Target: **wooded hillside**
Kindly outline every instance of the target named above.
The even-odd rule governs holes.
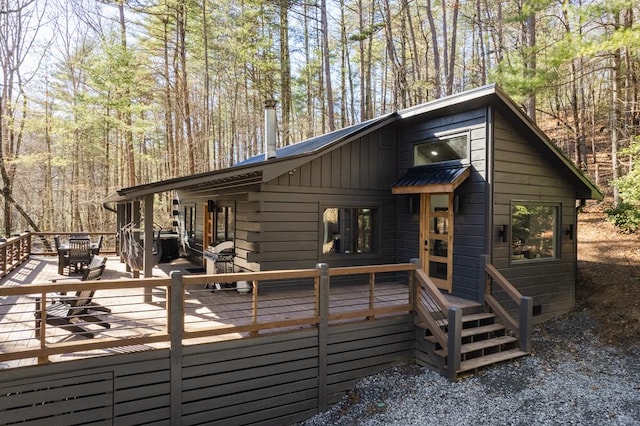
[[[278,100],[279,145],[286,145],[386,113],[493,82],[499,83],[578,165],[587,170],[602,188],[609,185],[609,179],[628,174],[634,156],[625,152],[640,128],[640,5],[629,0],[132,0],[0,0],[0,169],[3,209],[0,235],[26,230],[112,230],[115,215],[102,207],[103,199],[116,188],[225,167],[262,151],[264,99]]]

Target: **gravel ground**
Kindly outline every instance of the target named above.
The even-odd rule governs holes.
[[[640,348],[628,348],[624,350],[602,345],[592,332],[594,322],[585,312],[578,312],[535,327],[533,346],[535,353],[531,356],[493,367],[478,375],[452,383],[430,370],[416,366],[396,367],[359,381],[354,389],[329,411],[321,413],[301,424],[305,426],[328,425],[580,425],[640,425]]]

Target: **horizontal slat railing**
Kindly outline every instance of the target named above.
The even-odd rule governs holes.
[[[19,360],[35,357],[39,363],[52,362],[71,357],[97,356],[131,351],[167,348],[176,340],[188,344],[214,340],[249,337],[271,332],[316,327],[324,320],[328,324],[369,320],[381,316],[409,314],[413,310],[412,285],[413,264],[329,269],[326,277],[352,277],[358,282],[365,276],[365,285],[330,285],[320,285],[321,268],[314,269],[207,275],[185,275],[173,273],[173,278],[128,279],[75,282],[42,283],[0,288],[4,312],[0,317],[0,363],[12,366]],[[35,315],[37,306],[40,317],[46,318],[46,305],[59,298],[61,292],[72,298],[80,290],[95,290],[93,302],[110,309],[110,313],[94,312],[111,326],[106,329],[94,321],[76,317],[76,324],[91,332],[92,339],[74,335],[70,330],[41,321],[37,338]],[[246,280],[253,290],[250,294],[242,294],[223,284]],[[321,292],[328,293],[328,316],[321,318]],[[172,322],[179,325],[180,336],[171,336]],[[172,301],[182,300],[181,307],[172,308]],[[182,291],[182,297],[172,297],[171,292]],[[222,283],[219,291],[213,283]]]
[[[484,257],[480,267],[484,267],[485,284],[484,301],[492,310],[505,324],[509,328],[518,335],[520,343],[520,349],[525,352],[531,352],[532,316],[532,298],[521,294],[495,267],[488,262],[488,257]],[[518,318],[514,318],[500,301],[495,296],[496,291],[500,291],[518,306]]]

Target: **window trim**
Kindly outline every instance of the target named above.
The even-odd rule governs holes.
[[[236,225],[236,220],[235,203],[231,202],[222,202],[217,205],[214,212],[212,212],[213,216],[212,225],[212,230],[213,246],[225,241],[235,241]],[[218,221],[221,212],[224,212],[225,221],[224,222],[224,240],[217,240],[218,234]],[[233,228],[233,234],[230,239],[230,224]],[[232,224],[230,221],[229,211],[232,213]]]
[[[530,265],[533,263],[543,263],[560,261],[562,256],[561,248],[562,246],[562,226],[563,206],[561,201],[548,201],[526,200],[515,199],[510,201],[509,214],[509,228],[508,251],[509,265]],[[553,240],[554,248],[554,256],[550,257],[530,258],[526,258],[516,259],[514,251],[513,212],[513,208],[517,205],[529,205],[540,206],[555,207],[556,211],[556,215],[554,227],[554,236]]]
[[[359,205],[339,203],[319,203],[318,245],[319,259],[322,260],[355,259],[380,258],[382,249],[382,207],[374,202],[373,204]],[[324,219],[323,221],[324,211],[329,208],[346,209],[370,209],[375,212],[375,219],[376,229],[373,230],[372,237],[375,238],[376,250],[366,253],[323,253],[324,239]]]
[[[412,146],[412,161],[413,167],[424,165],[444,165],[457,163],[458,164],[471,164],[471,129],[463,131],[457,130],[453,132],[436,134],[432,137],[415,142]],[[466,158],[462,159],[454,159],[437,162],[418,164],[416,162],[416,150],[418,146],[436,142],[440,142],[462,136],[466,137]]]

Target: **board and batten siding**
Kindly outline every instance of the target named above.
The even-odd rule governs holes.
[[[325,262],[332,266],[360,265],[376,263],[395,263],[395,208],[390,189],[395,177],[395,129],[384,128],[335,148],[268,182],[262,184],[259,191],[249,193],[248,203],[237,203],[237,239],[241,239],[248,247],[236,246],[236,265],[254,271],[286,269],[313,268],[319,262]],[[374,254],[328,256],[322,255],[322,210],[328,207],[377,208],[379,213],[378,233],[379,251]]]
[[[559,247],[560,256],[556,259],[513,264],[510,260],[510,242],[502,242],[498,239],[494,239],[493,258],[492,262],[503,274],[522,294],[533,297],[533,305],[541,305],[541,316],[536,319],[541,320],[562,314],[573,308],[575,301],[575,243],[563,232],[570,224],[576,224],[575,195],[575,187],[553,167],[547,161],[502,115],[497,112],[494,116],[494,178],[493,191],[494,207],[493,222],[495,226],[511,225],[511,201],[525,201],[558,203],[561,207],[560,225],[558,229]]]
[[[406,126],[399,130],[399,163],[398,178],[414,165],[413,152],[414,145],[439,137],[464,133],[468,133],[470,140],[470,162],[472,166],[472,172],[465,182],[458,187],[455,193],[459,201],[459,209],[454,216],[453,295],[474,300],[478,299],[478,269],[481,255],[487,253],[485,231],[487,219],[486,208],[486,166],[487,130],[486,126],[487,114],[485,107],[462,113],[427,120],[416,118]],[[397,196],[399,201],[397,229],[398,239],[398,258],[401,263],[419,257],[420,244],[419,239],[419,207],[415,205],[412,213],[408,209],[408,196]]]

